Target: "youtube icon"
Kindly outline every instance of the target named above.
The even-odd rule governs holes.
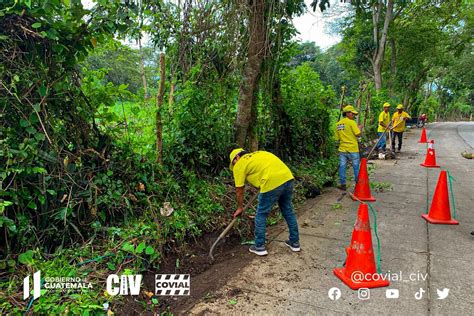
[[[394,299],[399,298],[399,290],[397,289],[387,289],[386,292],[386,298]]]

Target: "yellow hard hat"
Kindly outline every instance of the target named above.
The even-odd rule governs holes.
[[[398,104],[396,108],[398,109],[396,110],[400,109],[403,109],[404,108],[402,104]]]
[[[390,107],[391,106],[390,103],[386,102],[383,104],[384,109],[386,107]]]
[[[349,105],[348,105],[344,107],[343,110],[344,113],[349,112],[353,113],[354,114],[358,114],[358,113],[353,106]]]
[[[229,158],[230,158],[230,163],[229,167],[232,171],[233,169],[233,165],[232,163],[236,155],[245,150],[242,148],[238,148],[233,150],[232,149],[232,153],[231,151]]]

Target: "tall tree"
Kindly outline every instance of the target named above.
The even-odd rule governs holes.
[[[163,142],[162,140],[163,136],[162,129],[163,131],[162,123],[162,119],[161,112],[163,104],[165,84],[165,73],[166,69],[165,60],[165,55],[163,52],[160,56],[160,81],[158,93],[156,99],[157,108],[156,113],[156,140],[157,158],[157,162],[161,164],[163,163]]]
[[[149,98],[147,85],[147,81],[145,73],[144,60],[144,55],[141,42],[141,35],[138,39],[139,52],[140,56],[140,73],[142,80],[143,87],[144,93],[144,99],[148,99]]]
[[[256,115],[252,116],[252,104],[255,102],[255,91],[258,83],[262,62],[265,56],[266,44],[265,0],[254,0],[248,2],[249,21],[248,25],[249,37],[247,60],[244,68],[242,81],[240,87],[240,91],[238,103],[238,110],[235,125],[235,141],[239,146],[244,147],[246,143],[248,135],[250,134],[252,126],[252,117],[255,119]]]
[[[388,0],[386,6],[382,0],[377,1],[372,3],[372,7],[373,39],[375,45],[371,60],[373,71],[374,78],[374,82],[376,90],[380,90],[382,87],[382,67],[384,59],[385,53],[385,47],[387,40],[388,30],[393,17],[394,0]],[[380,27],[382,16],[384,13],[384,21],[382,29]]]

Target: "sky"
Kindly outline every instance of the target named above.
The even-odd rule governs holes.
[[[341,41],[341,37],[337,34],[331,34],[328,28],[329,23],[337,19],[348,15],[348,9],[351,4],[342,3],[338,0],[330,0],[331,7],[323,13],[317,8],[316,12],[313,12],[310,6],[311,0],[304,0],[308,10],[306,13],[299,17],[293,19],[294,24],[300,34],[296,36],[296,39],[303,42],[308,41],[315,42],[317,46],[321,47],[324,50]]]
[[[299,17],[293,19],[294,24],[300,34],[295,37],[296,40],[303,42],[308,41],[315,42],[317,46],[318,46],[324,50],[341,41],[341,37],[337,34],[332,34],[328,28],[329,23],[338,18],[343,17],[348,15],[348,9],[351,5],[347,3],[341,3],[340,0],[330,0],[331,6],[323,13],[319,10],[319,6],[315,12],[313,12],[310,6],[312,0],[305,0],[305,3],[308,9],[306,13]],[[92,0],[81,0],[82,4],[87,8],[91,8],[94,4]],[[137,49],[137,44],[134,42],[127,42],[126,44]],[[146,36],[144,36],[144,42],[146,42]]]

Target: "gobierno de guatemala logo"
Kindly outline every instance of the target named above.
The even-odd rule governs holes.
[[[64,290],[78,290],[87,288],[88,289],[92,289],[92,284],[83,280],[79,277],[48,277],[44,278],[44,284],[42,284],[41,275],[41,271],[38,271],[33,274],[33,301],[41,296],[41,288],[49,289]],[[23,287],[23,299],[25,300],[30,297],[30,274],[24,278]]]

